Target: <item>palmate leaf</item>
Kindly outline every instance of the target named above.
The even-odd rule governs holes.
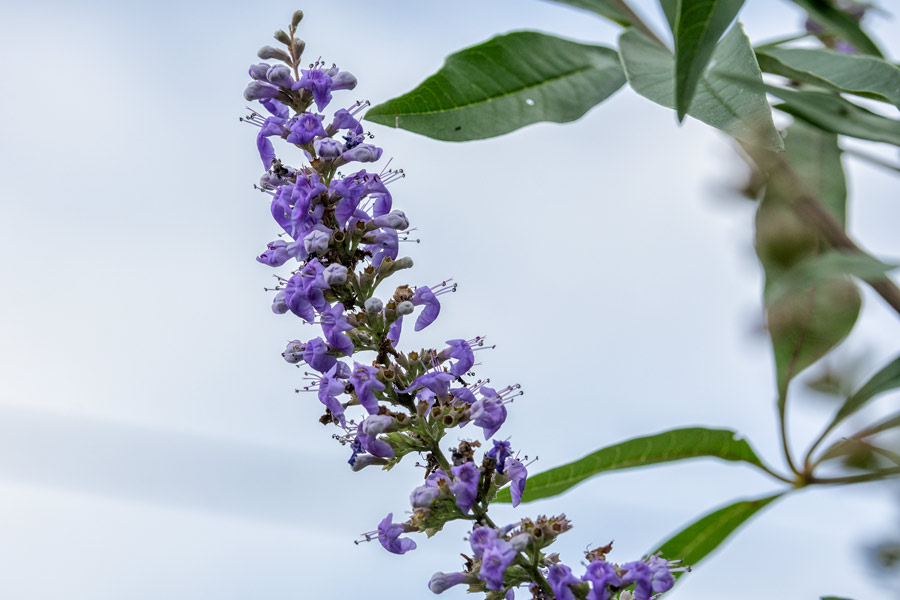
[[[758,143],[769,149],[783,150],[783,142],[772,120],[771,110],[762,87],[761,75],[751,46],[739,23],[735,23],[713,52],[713,61],[701,77],[688,114],[747,143],[754,144]],[[635,29],[627,29],[619,38],[621,56],[629,83],[637,93],[665,107],[675,108],[675,67],[673,55]]]
[[[679,120],[683,120],[694,96],[697,85],[711,58],[718,41],[738,13],[745,0],[696,0],[691,2],[683,1],[678,3],[674,29],[675,47],[675,98],[676,110]]]
[[[877,46],[865,33],[861,28],[858,22],[849,15],[835,7],[829,0],[790,0],[806,11],[812,19],[821,25],[830,33],[838,36],[850,43],[862,53],[882,57],[883,55]]]
[[[861,55],[853,55],[826,49],[768,47],[757,51],[757,58],[763,71],[787,77],[793,80],[815,85],[836,91],[849,93],[890,103],[900,108],[900,68],[889,62],[876,57]]]
[[[442,68],[409,93],[371,108],[365,118],[379,124],[406,129],[436,139],[448,141],[466,141],[494,137],[540,121],[564,122],[573,121],[618,90],[626,80],[615,50],[602,46],[583,44],[532,31],[519,31],[500,36],[448,56]]]
[[[693,567],[717,548],[744,523],[759,511],[783,494],[777,494],[754,500],[741,501],[721,508],[703,517],[691,524],[657,547],[651,554],[660,553],[662,557],[671,560],[681,560],[684,565]]]
[[[633,439],[603,448],[575,461],[529,477],[522,500],[526,502],[557,495],[589,478],[601,473],[694,458],[711,457],[731,461],[742,461],[760,468],[765,468],[748,443],[737,437],[734,431],[702,428],[684,428]],[[497,502],[510,502],[510,494],[507,487],[498,493]]]

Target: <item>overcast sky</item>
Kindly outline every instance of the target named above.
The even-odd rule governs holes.
[[[312,335],[308,325],[269,310],[271,271],[253,259],[277,233],[264,198],[250,187],[261,173],[252,129],[240,124],[247,67],[297,6],[278,2],[33,2],[6,5],[0,25],[0,73],[6,83],[0,98],[0,250],[0,597],[26,600],[291,599],[308,597],[427,598],[431,572],[459,570],[465,528],[453,525],[402,558],[352,541],[391,512],[402,515],[422,473],[409,460],[390,472],[349,472],[346,452],[317,421],[322,409],[315,398],[293,394],[300,374],[279,356],[287,339]],[[405,211],[422,242],[402,248],[416,261],[407,283],[432,284],[451,276],[461,284],[432,328],[405,340],[412,348],[485,334],[497,349],[480,353],[479,373],[499,385],[521,383],[527,394],[514,403],[504,432],[543,470],[617,441],[678,426],[700,425],[738,429],[768,461],[780,467],[770,351],[761,329],[760,274],[752,247],[753,204],[733,194],[744,173],[727,137],[692,120],[679,128],[673,114],[624,89],[574,124],[540,124],[493,140],[453,145],[370,124],[378,143],[409,176],[392,187],[395,207]],[[864,560],[863,547],[900,527],[895,487],[868,485],[852,489],[808,490],[775,504],[667,596],[673,600],[812,598],[832,594],[859,599],[887,597]],[[309,57],[336,63],[360,78],[357,90],[336,94],[334,109],[360,98],[380,102],[413,88],[454,50],[513,29],[539,29],[579,40],[614,43],[618,28],[567,7],[539,1],[447,2],[308,1],[301,31]],[[692,519],[734,499],[760,496],[778,487],[746,467],[701,461],[608,475],[552,500],[498,511],[500,521],[565,511],[576,527],[557,544],[566,562],[576,564],[585,546],[616,540],[612,561],[631,561]],[[898,187],[890,175],[848,157],[851,233],[884,259],[900,259]],[[864,378],[896,353],[900,324],[877,297],[866,291],[859,327],[840,350]],[[754,42],[798,31],[803,17],[789,2],[751,0],[741,16]],[[801,395],[791,408],[793,438],[799,452],[828,420],[826,400]],[[897,22],[881,15],[870,26],[895,60],[900,56]],[[873,404],[870,417],[897,405],[895,394]],[[653,1],[637,2],[653,23],[662,23]],[[869,150],[896,160],[897,152],[873,144]]]

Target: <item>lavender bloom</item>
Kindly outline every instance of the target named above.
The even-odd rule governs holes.
[[[377,438],[377,435],[383,431],[390,423],[390,417],[387,417],[388,423],[384,423],[384,419],[387,415],[371,415],[358,426],[358,431],[356,439],[367,452],[377,457],[386,458],[391,458],[395,456],[393,448],[386,442]]]
[[[449,347],[438,354],[438,359],[445,360],[452,357],[457,361],[451,364],[450,371],[454,376],[463,376],[474,364],[474,354],[470,346],[467,341],[460,339],[456,339],[446,341]]]
[[[449,385],[455,378],[452,374],[441,371],[431,371],[417,378],[410,387],[401,391],[404,393],[409,393],[424,386],[438,396],[445,397],[449,394]]]
[[[276,191],[271,204],[270,209],[272,215],[276,222],[283,228],[286,233],[291,234],[293,230],[291,222],[291,207],[289,201],[293,186],[283,186]]]
[[[573,584],[581,583],[579,579],[573,575],[570,568],[561,564],[555,564],[550,567],[547,579],[557,600],[577,600],[569,586]]]
[[[459,388],[454,388],[450,390],[451,395],[456,399],[467,403],[472,404],[476,402],[476,398],[474,394],[470,389],[465,387]]]
[[[329,371],[337,362],[337,359],[327,353],[329,349],[326,343],[320,338],[315,338],[308,342],[305,346],[303,357],[304,361],[314,369],[322,373]]]
[[[403,321],[402,317],[392,323],[388,330],[387,339],[392,341],[392,345],[396,346],[399,341],[400,336],[402,331],[402,321]]]
[[[249,74],[252,79],[257,80],[261,80],[265,81],[268,71],[271,66],[266,63],[260,63],[249,66]]]
[[[282,266],[290,258],[286,250],[287,243],[282,240],[277,240],[267,244],[267,250],[260,254],[257,258],[258,262],[274,267]]]
[[[355,88],[357,84],[357,78],[347,71],[340,71],[336,68],[328,69],[327,73],[331,78],[332,82],[331,91],[347,90],[351,90]]]
[[[335,305],[320,312],[322,327],[325,338],[330,345],[348,356],[352,355],[355,346],[345,332],[354,329],[346,320],[343,314],[344,308],[343,303],[336,303]]]
[[[668,562],[656,556],[650,558],[650,564],[640,561],[635,561],[622,565],[622,569],[627,570],[622,578],[622,585],[635,584],[634,593],[635,600],[649,600],[653,595],[667,591],[674,585],[674,580],[668,567]]]
[[[498,536],[498,532],[493,528],[485,526],[481,526],[473,530],[469,538],[470,545],[476,558],[481,558],[485,549],[494,543]]]
[[[289,363],[294,364],[299,363],[303,358],[303,354],[305,350],[305,345],[297,340],[292,340],[287,345],[282,354],[283,358]]]
[[[527,470],[525,466],[519,461],[513,458],[506,459],[506,465],[504,473],[511,481],[511,485],[510,489],[513,508],[519,505],[526,486]]]
[[[327,251],[331,240],[331,234],[325,231],[314,229],[307,234],[303,240],[304,248],[308,254],[319,254]]]
[[[405,215],[402,211],[396,210],[386,214],[375,218],[369,223],[368,228],[373,229],[384,227],[397,230],[404,230],[409,228],[409,222]]]
[[[245,100],[249,101],[276,98],[280,92],[279,88],[260,81],[253,81],[248,84],[243,93]]]
[[[332,98],[331,91],[333,83],[331,77],[323,71],[318,69],[311,69],[309,70],[301,70],[302,76],[300,80],[292,86],[294,90],[303,89],[312,92],[314,100],[319,111],[322,111]]]
[[[392,523],[392,513],[389,513],[378,526],[378,537],[379,541],[384,548],[390,552],[401,555],[416,548],[416,544],[413,540],[406,538],[401,539],[399,536],[407,530],[405,525]]]
[[[290,115],[288,107],[280,101],[273,99],[264,99],[259,102],[273,115],[281,119],[288,120]]]
[[[289,67],[282,65],[274,65],[267,71],[266,78],[269,83],[286,88],[291,89],[294,83]]]
[[[380,299],[376,297],[371,297],[366,299],[364,303],[364,309],[367,313],[371,315],[375,315],[379,314],[383,311],[384,305]]]
[[[347,129],[356,134],[360,134],[364,131],[361,125],[347,109],[339,109],[335,114],[332,122],[330,128],[337,130]]]
[[[399,242],[396,230],[390,229],[381,229],[375,236],[371,243],[366,246],[366,249],[373,253],[371,261],[373,266],[379,267],[384,259],[389,257],[392,261],[396,259],[399,251]]]
[[[460,572],[450,573],[436,572],[430,580],[428,586],[431,591],[436,594],[439,594],[452,587],[467,582],[468,574]]]
[[[347,281],[348,273],[348,268],[337,263],[331,263],[323,272],[323,278],[326,283],[330,287],[343,284]]]
[[[354,454],[348,462],[355,473],[369,466],[377,465],[381,466],[386,465],[388,461],[383,458],[377,457],[370,454],[363,454],[358,457],[355,452]]]
[[[510,457],[512,453],[511,448],[511,444],[507,441],[501,441],[493,440],[493,448],[486,452],[486,456],[494,460],[496,467],[496,471],[499,473],[503,473],[505,460]]]
[[[278,291],[273,300],[272,307],[272,311],[276,314],[283,314],[289,311],[289,307],[287,305],[285,300],[285,296],[283,291]]]
[[[461,465],[452,467],[450,472],[454,477],[453,481],[450,485],[450,490],[456,498],[456,505],[465,513],[469,513],[476,500],[480,475],[480,471],[472,462],[466,462]]]
[[[343,425],[345,421],[343,414],[345,410],[336,396],[344,392],[345,384],[336,377],[341,371],[339,367],[340,363],[336,362],[321,379],[317,395],[319,399],[339,422]]]
[[[381,148],[373,145],[361,143],[344,152],[341,156],[347,162],[355,161],[362,162],[374,162],[380,159],[383,152]]]
[[[372,211],[373,217],[378,217],[386,214],[391,211],[392,203],[392,197],[380,177],[376,174],[366,181],[366,192],[374,201]]]
[[[657,556],[653,556],[648,559],[648,565],[651,571],[651,580],[652,590],[655,594],[662,593],[671,589],[674,585],[674,578],[669,568],[668,561]]]
[[[417,319],[414,328],[416,332],[420,331],[435,321],[440,312],[440,304],[431,288],[423,286],[416,289],[411,302],[416,306],[424,305],[425,307]]]
[[[431,506],[433,502],[440,494],[440,490],[436,487],[426,484],[415,488],[410,495],[410,503],[413,508],[427,508]]]
[[[397,304],[396,311],[398,315],[403,316],[410,314],[414,311],[414,305],[408,301],[404,301]]]
[[[291,133],[287,138],[288,142],[300,145],[306,144],[315,138],[316,136],[327,137],[327,134],[322,124],[322,116],[309,113],[303,113],[294,123],[290,128]]]
[[[353,386],[357,397],[361,405],[366,409],[368,413],[373,415],[378,412],[378,401],[374,393],[376,391],[384,391],[385,385],[375,377],[378,372],[377,368],[354,363],[354,369],[350,377],[350,382]]]
[[[497,537],[493,542],[485,548],[481,557],[481,567],[479,571],[479,577],[484,580],[487,588],[493,590],[502,590],[504,587],[504,578],[505,572],[516,556],[516,550],[506,541]]]
[[[316,154],[321,158],[332,159],[341,156],[344,150],[343,145],[339,142],[331,138],[316,138],[313,143]]]
[[[620,587],[622,582],[612,565],[604,561],[593,561],[588,565],[585,576],[581,580],[590,582],[592,588],[587,596],[587,600],[609,600],[611,594],[607,586]]]
[[[499,429],[505,421],[507,415],[507,411],[501,399],[492,388],[482,386],[481,391],[484,397],[475,402],[472,406],[469,414],[470,418],[477,426],[482,427],[484,435],[486,440],[493,436]]]

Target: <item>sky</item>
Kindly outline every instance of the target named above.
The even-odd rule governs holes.
[[[0,179],[5,189],[0,215],[0,497],[0,597],[19,600],[216,599],[326,597],[427,598],[430,574],[460,569],[466,528],[456,523],[403,557],[353,542],[390,512],[401,515],[422,473],[408,461],[389,472],[348,470],[347,453],[317,421],[322,408],[314,398],[293,393],[301,374],[279,357],[286,341],[309,334],[308,325],[270,312],[271,271],[253,259],[277,233],[264,199],[251,188],[261,173],[252,130],[241,123],[248,64],[298,7],[308,54],[355,73],[360,87],[337,97],[333,109],[363,98],[377,103],[411,90],[453,51],[514,29],[538,29],[578,40],[614,44],[617,27],[553,2],[313,1],[300,7],[279,2],[34,2],[6,6],[0,26],[0,72],[7,83],[0,99]],[[540,124],[491,140],[454,145],[370,124],[376,142],[408,176],[392,188],[395,206],[406,212],[421,242],[402,248],[416,262],[408,283],[426,286],[454,276],[460,290],[444,299],[441,318],[412,342],[418,347],[484,334],[497,349],[480,353],[479,375],[524,386],[504,430],[541,471],[624,439],[689,425],[737,429],[767,461],[781,469],[770,352],[761,327],[761,274],[751,245],[754,204],[733,193],[745,174],[728,138],[693,120],[678,127],[674,114],[624,89],[573,124]],[[877,485],[805,490],[771,506],[666,597],[677,599],[846,596],[855,600],[887,597],[864,557],[865,546],[900,528],[897,486]],[[612,561],[631,561],[687,523],[720,505],[769,493],[778,487],[747,467],[704,460],[606,475],[557,498],[496,511],[501,521],[565,511],[576,527],[557,542],[563,558],[575,564],[585,547],[616,540]],[[886,172],[847,156],[850,234],[882,259],[899,258],[897,183]],[[878,297],[865,290],[859,326],[837,352],[858,364],[858,382],[895,355],[900,324]],[[803,16],[788,2],[753,0],[740,15],[753,41],[797,32]],[[834,407],[822,398],[800,392],[790,409],[792,439],[798,452],[815,437]],[[895,60],[900,54],[896,19],[882,14],[870,26]],[[844,433],[897,405],[897,394],[882,397]],[[635,4],[663,32],[654,2]],[[855,144],[895,161],[897,149]]]

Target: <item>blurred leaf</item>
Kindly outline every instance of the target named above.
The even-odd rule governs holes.
[[[780,402],[784,399],[788,384],[793,377],[824,355],[847,335],[855,323],[862,302],[856,287],[844,274],[850,269],[869,275],[874,268],[870,262],[834,252],[822,252],[823,242],[814,227],[804,222],[794,211],[792,204],[798,192],[793,181],[777,170],[770,175],[756,218],[756,248],[765,272],[765,298],[767,325],[773,345]],[[846,188],[836,136],[799,122],[789,126],[785,140],[785,160],[803,182],[807,192],[818,199],[841,224],[845,219]]]
[[[890,103],[900,107],[900,68],[885,60],[870,56],[848,54],[828,49],[792,48],[768,48],[756,51],[761,70],[789,78],[796,81],[812,84],[837,91],[850,93]]]
[[[448,56],[443,67],[411,92],[371,108],[365,118],[370,121],[415,132],[436,139],[448,141],[464,141],[494,137],[540,121],[566,122],[575,120],[619,89],[626,82],[616,51],[606,47],[582,44],[535,32],[521,31],[500,36]]]
[[[777,494],[755,500],[741,501],[721,508],[703,517],[685,528],[658,547],[652,554],[659,553],[668,560],[682,560],[684,565],[694,566],[718,547],[747,520],[782,494]]]
[[[850,43],[862,53],[882,57],[882,53],[877,46],[865,33],[861,28],[858,22],[849,15],[836,7],[826,0],[790,0],[802,8],[809,14],[810,18],[825,28],[828,32],[836,35]]]
[[[881,116],[854,104],[833,93],[827,92],[790,90],[767,85],[765,89],[785,102],[774,107],[810,123],[828,132],[879,142],[884,142],[900,146],[900,121]]]
[[[701,77],[712,57],[716,44],[738,13],[745,0],[696,0],[691,2],[682,1],[678,3],[677,14],[674,30],[675,46],[675,95],[676,111],[680,122],[684,117],[690,105]],[[750,69],[757,69],[756,61],[754,57]]]
[[[606,447],[575,461],[529,477],[522,501],[527,502],[557,495],[593,476],[606,471],[620,470],[668,462],[701,457],[712,457],[732,461],[741,461],[763,468],[760,460],[746,441],[737,437],[734,431],[699,428],[683,428],[630,440]],[[508,488],[500,491],[497,498],[498,502],[511,502]]]
[[[820,458],[820,463],[838,458],[842,459],[842,463],[846,468],[874,471],[900,466],[900,456],[893,452],[882,447],[877,446],[854,436],[850,438],[842,439],[831,446]]]
[[[855,394],[851,395],[839,410],[825,432],[831,430],[845,419],[865,406],[871,399],[880,394],[900,387],[900,355],[870,378]]]
[[[829,250],[825,252],[802,261],[781,277],[769,288],[768,293],[774,297],[797,288],[806,288],[839,275],[850,275],[866,281],[876,281],[883,278],[887,272],[893,269],[897,265],[888,265],[868,255],[847,251]]]
[[[843,597],[837,597],[831,596],[829,597],[821,597],[820,600],[851,600],[851,599]]]
[[[659,2],[671,31],[674,33],[678,12],[679,0],[660,0]]]
[[[568,5],[598,14],[616,23],[625,27],[630,26],[634,24],[632,17],[627,11],[622,10],[621,3],[614,0],[548,0],[555,2]]]
[[[760,143],[769,149],[783,150],[782,140],[772,121],[771,111],[761,86],[762,81],[752,48],[739,23],[735,23],[713,52],[713,61],[701,78],[688,114],[745,142],[752,144]],[[674,58],[668,51],[653,42],[638,30],[628,29],[619,38],[621,56],[629,82],[636,92],[658,104],[670,108],[675,108]],[[724,77],[727,72],[754,84]]]

